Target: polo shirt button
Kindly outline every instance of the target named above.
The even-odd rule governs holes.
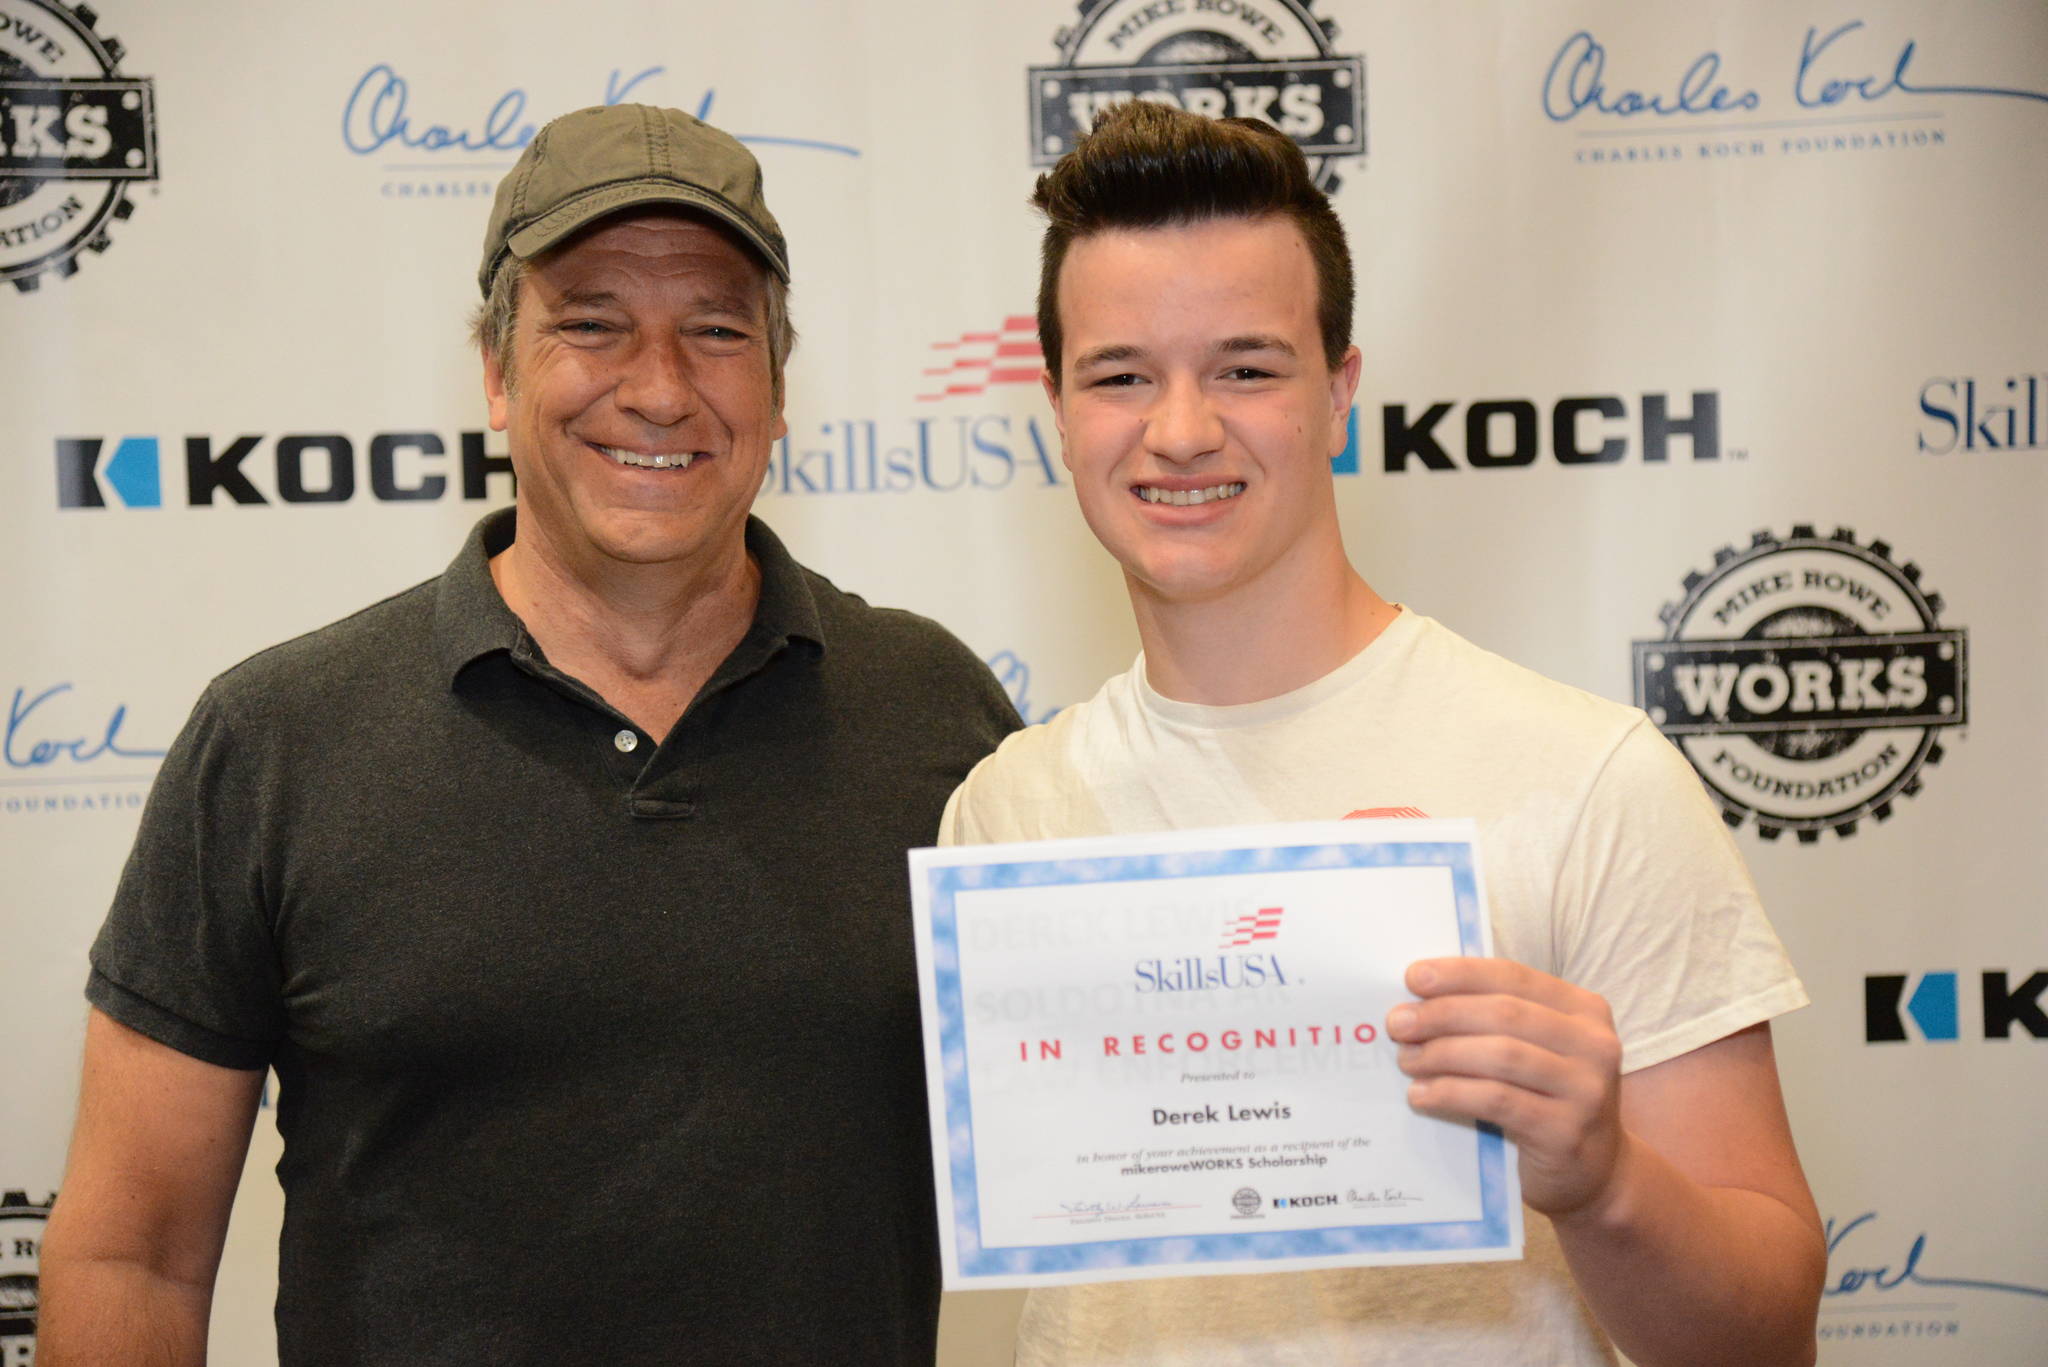
[[[630,753],[636,749],[639,743],[639,738],[636,732],[630,729],[620,729],[614,737],[614,745],[620,753]]]

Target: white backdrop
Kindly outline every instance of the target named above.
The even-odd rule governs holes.
[[[1779,1053],[1799,1142],[1834,1242],[1820,1327],[1827,1364],[2038,1364],[2048,1341],[2048,1258],[2041,1185],[2048,776],[2048,314],[2040,228],[2048,194],[2048,5],[2025,3],[1562,3],[1234,0],[942,3],[510,3],[495,9],[374,0],[333,8],[104,0],[94,28],[46,0],[0,1],[0,273],[33,289],[0,290],[1,690],[10,700],[0,772],[0,1038],[0,1361],[27,1361],[43,1204],[58,1190],[75,1092],[85,961],[160,751],[209,677],[248,654],[439,571],[479,512],[511,496],[462,333],[489,194],[531,127],[566,109],[623,96],[692,108],[754,142],[792,247],[800,344],[789,381],[790,429],[758,508],[805,560],[862,594],[936,616],[993,661],[1031,719],[1086,695],[1135,651],[1118,578],[1075,514],[1030,358],[1036,232],[1024,197],[1080,95],[1155,89],[1286,119],[1322,161],[1359,256],[1365,380],[1338,488],[1351,552],[1376,586],[1498,651],[1595,692],[1654,705],[1717,787],[1816,1005],[1779,1024]],[[261,1123],[222,1279],[215,1360],[271,1362],[276,1137]],[[972,1315],[948,1330],[955,1362],[1009,1360]]]

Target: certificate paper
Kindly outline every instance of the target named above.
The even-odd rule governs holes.
[[[1472,822],[1383,819],[917,850],[910,855],[945,1287],[949,1289],[1046,1285],[1133,1278],[1520,1257],[1522,1218],[1513,1148],[1494,1130],[1417,1116],[1383,1025],[1414,959],[1491,952]]]

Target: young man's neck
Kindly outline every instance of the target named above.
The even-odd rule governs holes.
[[[494,584],[552,664],[587,685],[655,740],[663,738],[751,625],[759,599],[760,572],[741,542],[716,557],[694,565],[585,565],[529,538],[523,525],[517,541],[489,562]]]
[[[1147,683],[1162,696],[1211,706],[1261,701],[1298,689],[1335,670],[1363,650],[1401,611],[1381,598],[1345,559],[1339,545],[1333,557],[1208,600],[1168,601],[1135,580],[1127,580],[1144,652]]]

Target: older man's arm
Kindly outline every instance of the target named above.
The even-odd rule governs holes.
[[[49,1367],[118,1363],[126,1367],[200,1367],[204,1362],[214,1280],[264,1075],[198,1061],[132,1030],[94,1009],[88,1023],[80,1107],[66,1174],[40,1256],[39,1362]]]
[[[1606,1002],[1598,995],[1507,960],[1471,959],[1426,960],[1410,968],[1409,986],[1424,1000],[1391,1013],[1390,1035],[1403,1044],[1401,1066],[1415,1078],[1410,1103],[1423,1113],[1494,1123],[1518,1143],[1525,1201],[1551,1218],[1580,1288],[1601,1325],[1639,1367],[1698,1367],[1739,1362],[1749,1367],[1804,1367],[1816,1358],[1815,1317],[1825,1271],[1825,1251],[1817,1213],[1796,1156],[1784,1110],[1767,1025],[1758,1024],[1657,1065],[1619,1075],[1620,1046]]]

